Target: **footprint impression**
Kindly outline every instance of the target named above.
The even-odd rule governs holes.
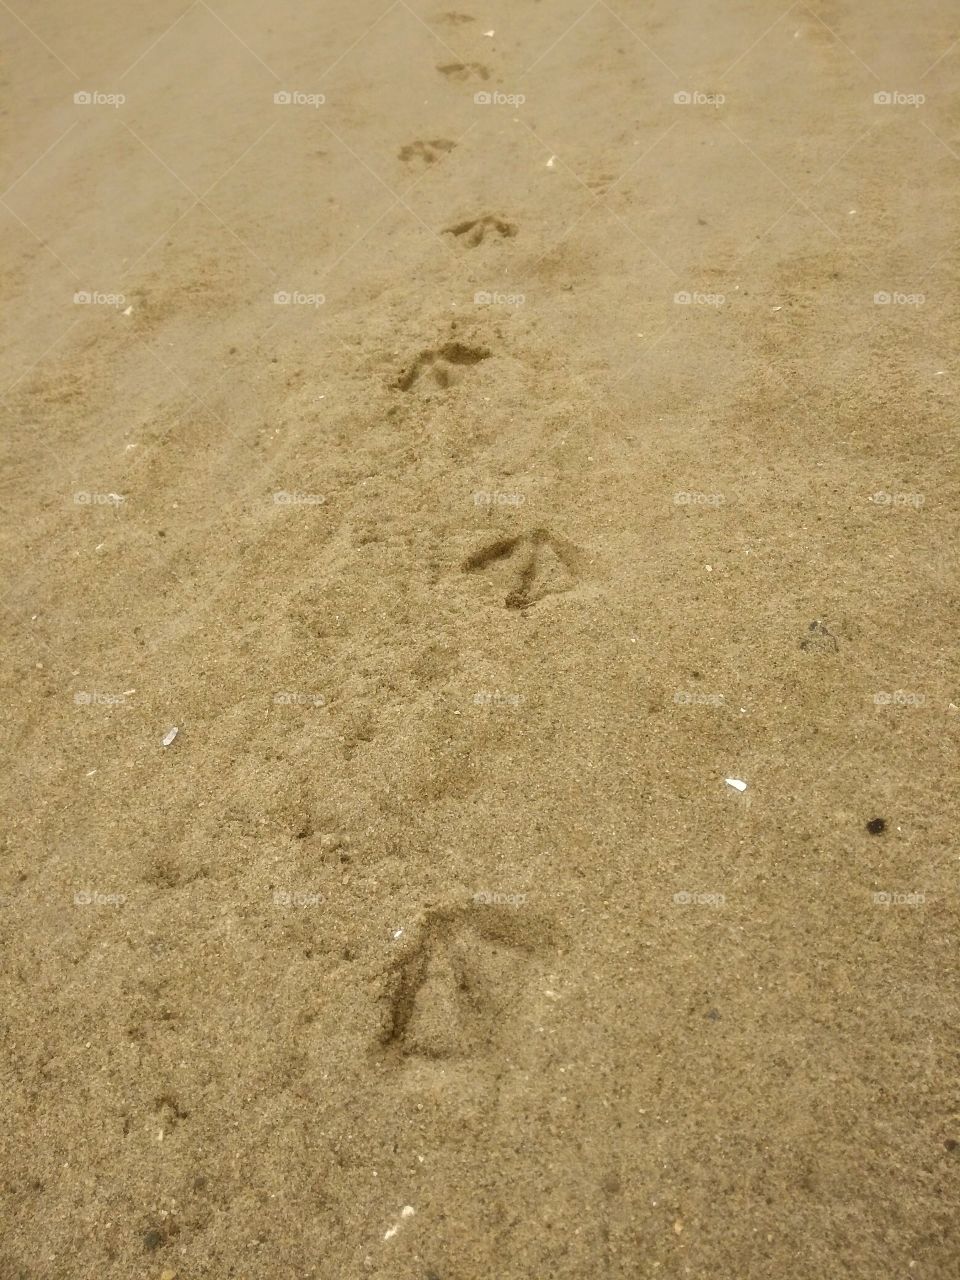
[[[475,78],[486,82],[490,76],[490,70],[482,64],[474,62],[468,63],[461,63],[460,62],[437,66],[437,70],[449,79],[462,82]]]
[[[464,1059],[490,1054],[506,1041],[526,998],[541,970],[540,958],[551,948],[553,931],[548,923],[523,908],[473,906],[429,911],[416,945],[389,975],[382,1044],[399,1058]]]
[[[455,148],[456,143],[446,139],[437,139],[429,141],[418,140],[403,146],[398,154],[400,160],[406,163],[419,161],[426,165],[432,165]]]
[[[444,228],[444,234],[450,234],[472,249],[478,246],[488,237],[512,238],[517,235],[518,227],[503,218],[489,213],[479,217],[463,221]]]
[[[500,538],[467,557],[462,567],[468,573],[484,571],[494,575],[505,592],[504,604],[507,608],[526,609],[551,594],[566,592],[576,585],[582,573],[583,554],[574,544],[544,528],[537,528],[529,532],[513,537]]]
[[[458,341],[452,341],[438,347],[422,351],[398,376],[394,385],[402,391],[409,391],[425,373],[429,372],[435,382],[442,387],[448,387],[457,380],[458,370],[465,366],[474,365],[490,357],[492,353],[487,347],[472,346]]]

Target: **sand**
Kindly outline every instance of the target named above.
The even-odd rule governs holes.
[[[959,23],[950,4],[520,2],[445,10],[441,2],[12,3],[4,6],[5,562],[2,1157],[2,1280],[347,1280],[814,1280],[944,1280],[958,1274],[958,1095],[957,227]]]

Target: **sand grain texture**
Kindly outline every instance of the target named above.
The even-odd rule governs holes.
[[[958,773],[957,200],[959,27],[949,4],[628,4],[541,0],[446,11],[440,4],[215,0],[63,5],[5,5],[3,359],[6,535],[2,904],[2,1280],[168,1279],[610,1280],[946,1280],[958,1272]]]

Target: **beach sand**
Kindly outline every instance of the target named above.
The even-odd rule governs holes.
[[[2,1157],[2,1280],[601,1280],[946,1280],[959,1270],[957,398],[960,23],[946,0],[903,5],[494,0],[453,11],[426,0],[11,3],[3,6],[5,560]]]

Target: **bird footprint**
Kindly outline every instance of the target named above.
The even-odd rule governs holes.
[[[574,544],[544,528],[537,528],[517,536],[499,539],[469,556],[463,564],[464,571],[469,573],[490,569],[498,574],[502,585],[508,586],[504,602],[506,608],[526,609],[548,595],[565,592],[575,586],[580,577],[583,559],[582,553]]]

